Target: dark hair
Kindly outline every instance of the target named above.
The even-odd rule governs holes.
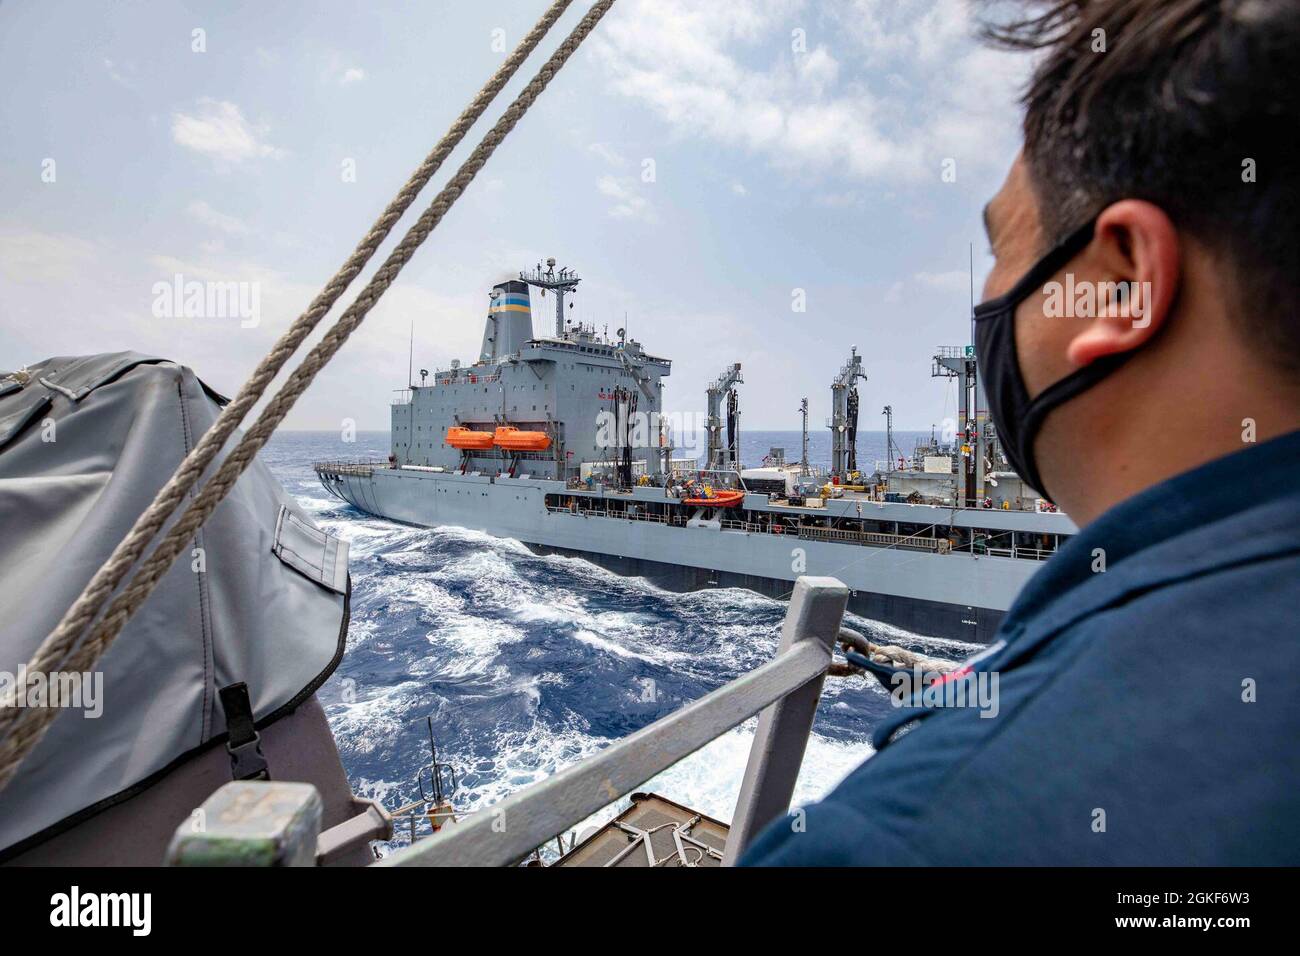
[[[1145,199],[1161,207],[1175,224],[1209,246],[1232,266],[1231,286],[1241,299],[1241,329],[1277,366],[1300,373],[1300,87],[1300,0],[1033,0],[1019,3],[1023,19],[984,22],[984,37],[1005,48],[1042,51],[1023,99],[1025,157],[1049,245],[1109,204],[1124,198]]]

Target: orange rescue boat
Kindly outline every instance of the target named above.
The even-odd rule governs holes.
[[[523,431],[511,426],[496,427],[494,442],[496,446],[509,451],[541,451],[547,449],[551,443],[551,437],[544,432],[536,431]]]
[[[739,505],[743,500],[745,492],[737,490],[722,490],[714,492],[712,497],[705,498],[695,497],[683,499],[681,503],[693,506],[726,508]]]
[[[463,450],[484,450],[492,448],[494,444],[494,433],[485,431],[476,431],[468,428],[457,426],[448,427],[445,442],[455,448]]]

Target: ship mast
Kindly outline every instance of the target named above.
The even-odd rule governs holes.
[[[842,366],[832,384],[832,416],[829,426],[832,431],[832,474],[846,481],[849,472],[856,469],[856,427],[857,395],[855,383],[859,378],[866,381],[867,377],[862,368],[862,359],[853,345],[849,360]]]
[[[894,452],[895,448],[895,444],[893,440],[893,412],[892,405],[885,405],[881,413],[886,417],[886,436],[887,440],[886,455],[887,467],[892,470],[895,459]],[[901,457],[901,449],[898,457]]]
[[[809,433],[808,423],[809,419],[809,406],[807,396],[801,399],[800,408],[802,419],[800,474],[806,477],[810,472],[808,459]]]
[[[564,296],[575,289],[581,280],[573,270],[566,268],[556,269],[556,258],[550,257],[546,260],[544,272],[540,262],[532,272],[519,272],[519,279],[541,289],[544,296],[547,289],[554,291],[556,300],[556,310],[555,337],[561,339],[564,335]]]

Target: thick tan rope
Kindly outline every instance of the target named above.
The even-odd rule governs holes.
[[[36,657],[46,663],[61,661],[103,607],[105,602],[193,487],[266,388],[366,264],[425,185],[573,0],[557,0],[486,84],[395,197],[346,262],[275,345],[178,468],[38,650]],[[0,732],[13,720],[13,708],[0,709]]]
[[[598,0],[502,116],[390,254],[360,294],[298,366],[199,494],[111,604],[89,638],[74,650],[68,651],[84,623],[93,620],[104,600],[88,601],[88,614],[69,615],[43,643],[28,665],[28,672],[48,672],[56,668],[73,673],[90,670],[200,526],[223,499],[303,391],[358,326],[499,145],[611,6],[615,0]],[[0,747],[0,788],[9,781],[24,757],[37,745],[58,711],[52,708],[0,708],[0,730],[9,729]],[[249,396],[245,408],[255,404],[275,373],[274,369],[258,386],[252,377],[239,394]],[[557,17],[564,7],[557,2],[539,24],[539,29],[554,12]],[[109,576],[120,581],[129,565],[111,569]],[[174,503],[158,520],[159,528],[179,502]],[[145,519],[143,515],[129,537],[133,536]],[[308,324],[297,342],[311,330]],[[269,355],[258,372],[272,360]],[[287,353],[275,368],[283,366]]]

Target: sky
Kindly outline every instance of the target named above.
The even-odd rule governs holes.
[[[416,369],[476,359],[491,285],[552,255],[582,276],[572,315],[611,332],[623,326],[652,353],[674,360],[664,402],[671,412],[700,413],[707,384],[732,362],[742,362],[741,421],[750,429],[798,429],[800,397],[808,396],[814,428],[830,414],[830,382],[854,345],[864,357],[861,428],[882,428],[881,406],[892,404],[897,429],[925,429],[954,413],[951,385],[929,377],[935,346],[968,343],[972,248],[976,295],[991,263],[979,216],[1017,150],[1027,59],[982,46],[962,0],[620,0],[493,156],[373,312],[298,402],[283,427],[386,429],[393,391],[406,385],[412,324]],[[426,0],[422,2],[83,2],[0,0],[0,370],[53,356],[133,349],[186,363],[216,390],[230,396],[351,251],[402,184],[546,7],[544,0]],[[577,0],[416,202],[421,210],[590,4]],[[237,283],[245,311],[185,307],[185,283]],[[537,333],[552,329],[551,301],[533,299]],[[384,245],[363,280],[418,214],[413,208]],[[359,279],[325,321],[330,322],[362,287]]]

